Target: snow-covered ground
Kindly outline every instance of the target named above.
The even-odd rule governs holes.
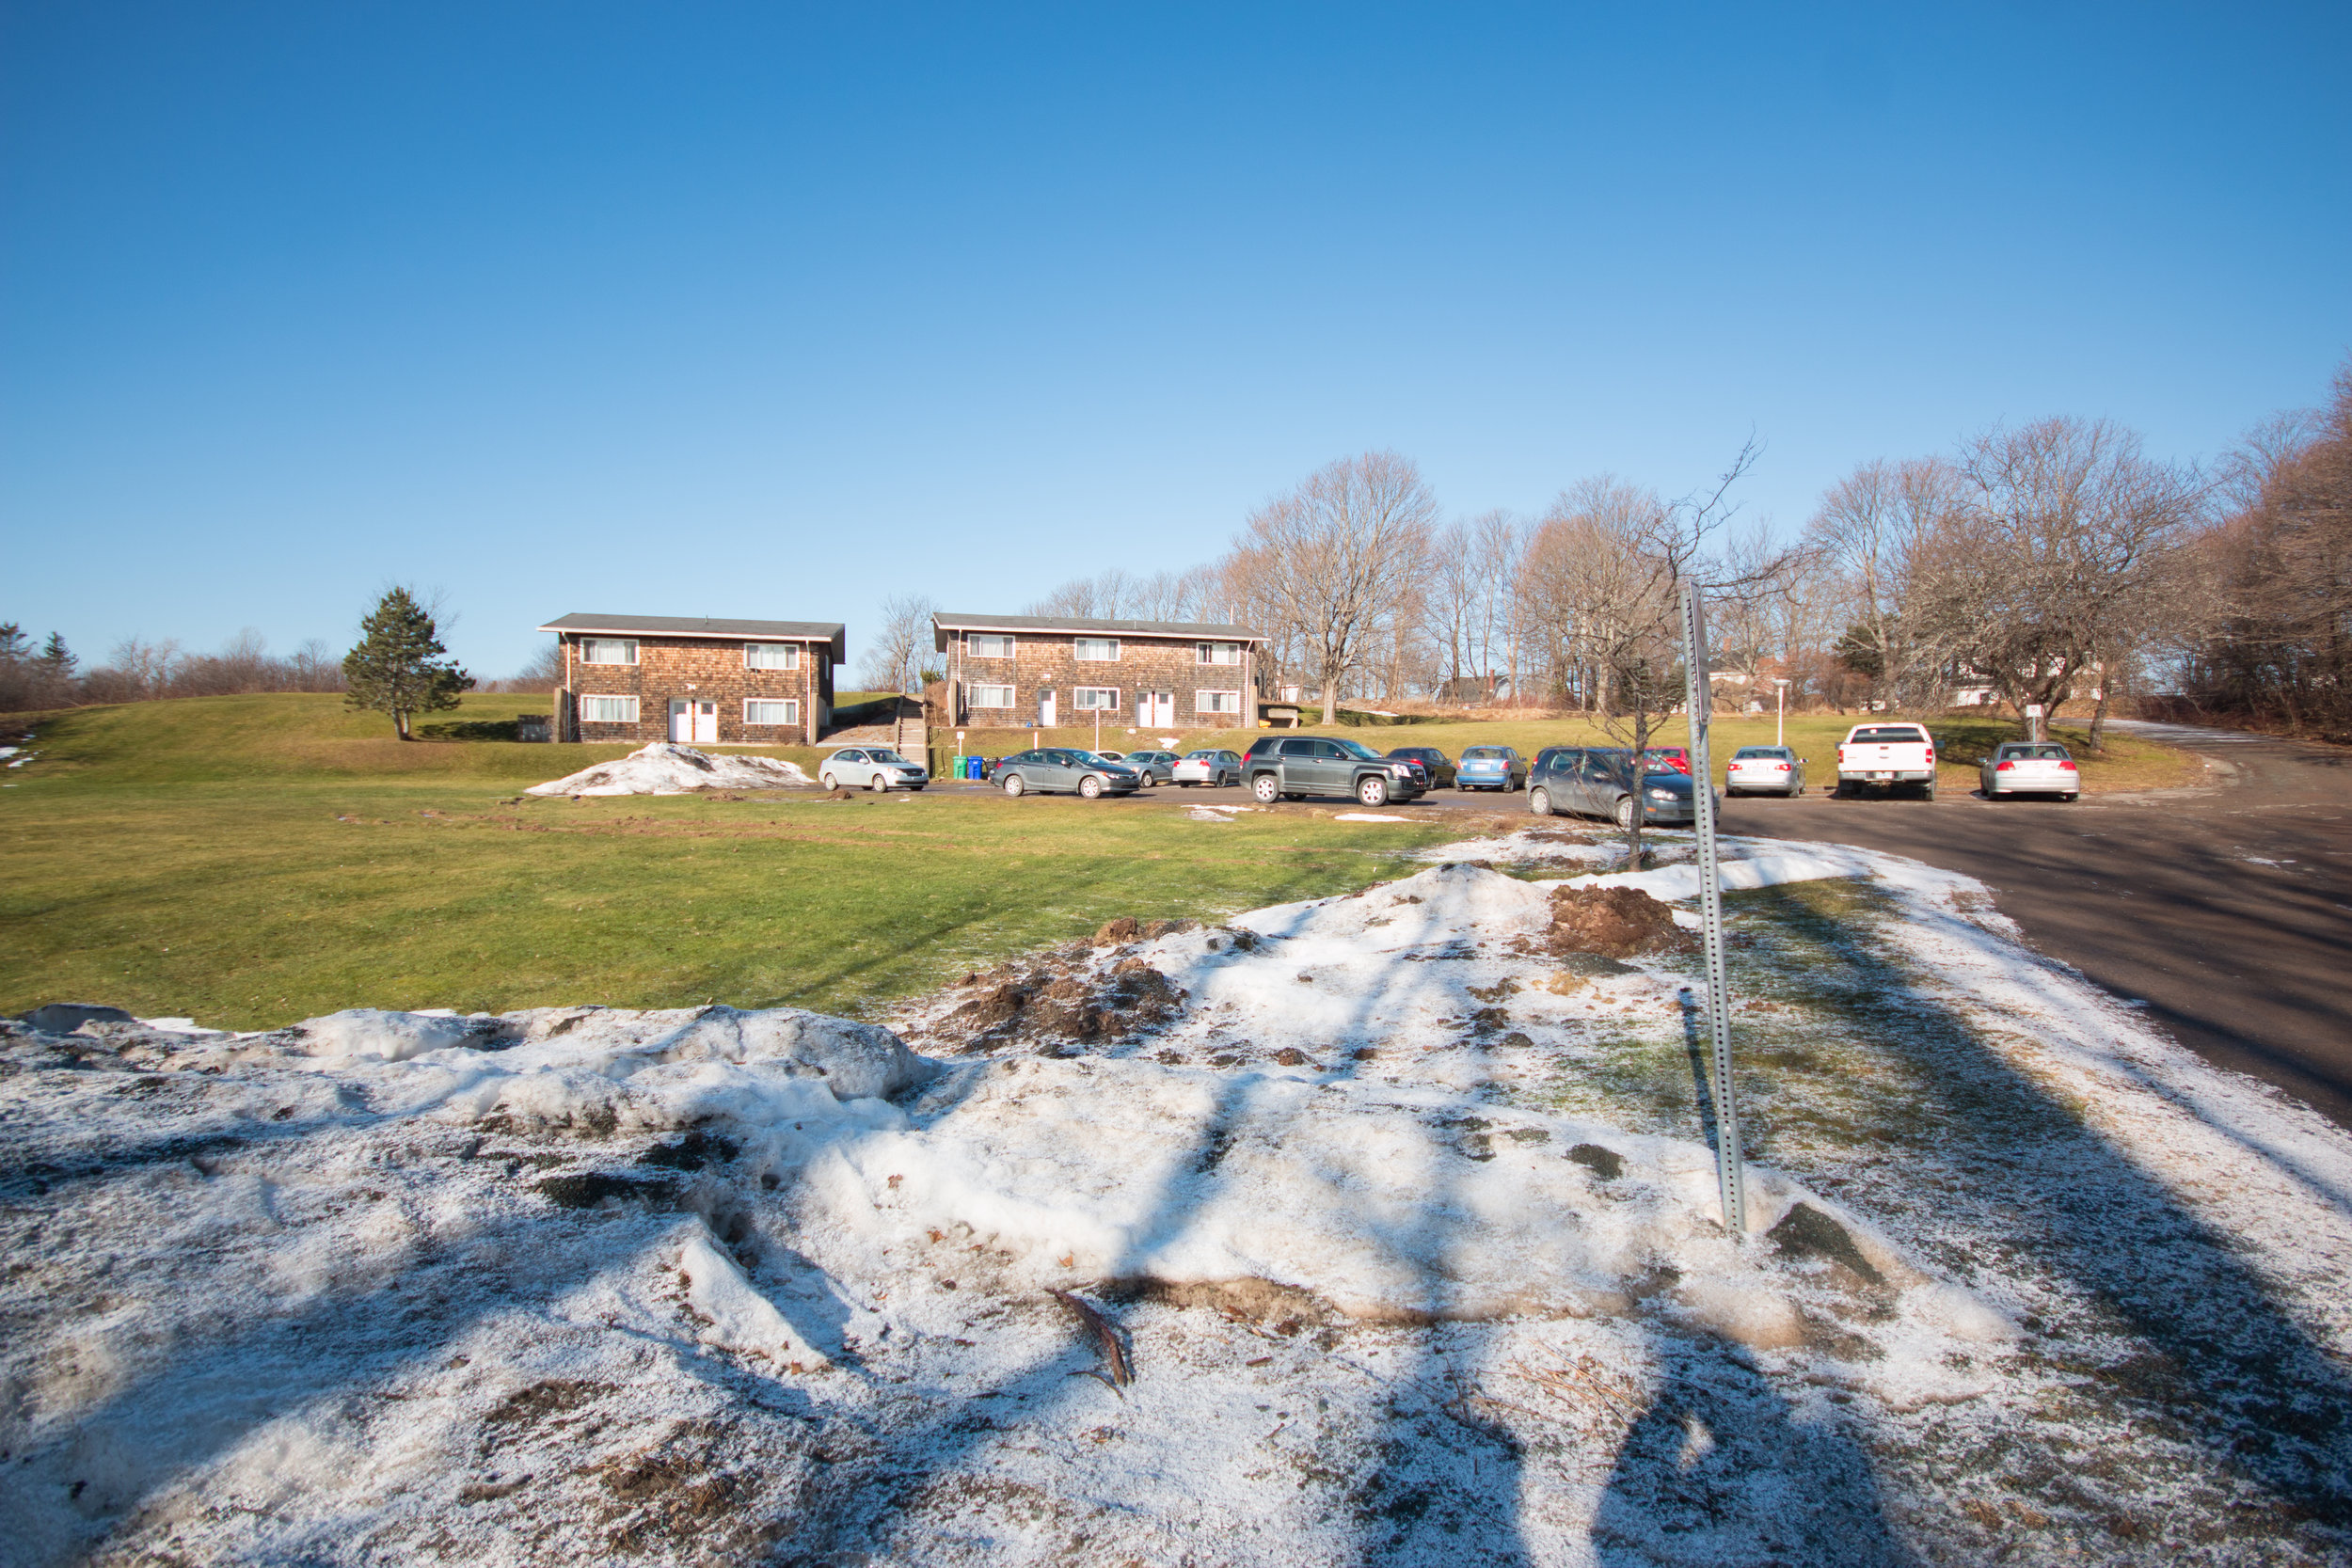
[[[1,1040],[0,1510],[22,1561],[1331,1562],[2327,1561],[2347,1549],[2347,1352],[2352,1344],[2352,1139],[2264,1089],[2204,1067],[2066,971],[2031,955],[1969,880],[1858,849],[1760,843],[1729,846],[1751,1235],[1725,1234],[1694,1077],[1693,959],[1549,951],[1555,889],[1601,884],[1693,897],[1691,865],[1531,880],[1549,865],[1613,863],[1612,848],[1545,830],[1479,841],[1360,895],[1258,911],[1217,928],[1113,929],[921,1001],[884,1028],[786,1010],[548,1008],[497,1018],[354,1011],[244,1037],[126,1024]],[[1117,1362],[1073,1302],[1104,1315]]]
[[[711,754],[688,746],[656,741],[617,761],[596,764],[557,780],[532,786],[525,793],[541,796],[612,796],[679,794],[707,789],[760,789],[805,785],[811,782],[804,770],[789,761],[745,754]]]

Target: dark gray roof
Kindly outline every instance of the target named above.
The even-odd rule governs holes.
[[[933,615],[936,647],[945,649],[946,631],[994,631],[1099,632],[1254,642],[1263,641],[1260,634],[1239,626],[1118,619],[944,612]]]
[[[697,617],[672,617],[578,612],[562,616],[537,628],[541,632],[574,632],[690,637],[721,640],[784,640],[831,642],[836,663],[845,657],[845,626],[841,624]]]

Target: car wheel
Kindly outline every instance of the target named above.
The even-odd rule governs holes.
[[[1636,802],[1630,796],[1619,798],[1615,804],[1613,817],[1617,827],[1628,831],[1633,826]]]
[[[1367,807],[1381,807],[1389,803],[1390,794],[1388,780],[1375,776],[1367,776],[1359,783],[1356,793],[1360,803]]]
[[[1532,814],[1541,816],[1548,816],[1553,815],[1553,809],[1548,790],[1538,787],[1529,793],[1529,809]]]
[[[2079,791],[2067,794],[2063,799],[2070,803],[2078,803],[2081,798]]]
[[[1931,779],[1921,786],[1921,799],[1928,801],[1933,801],[1936,797],[1936,782]]]
[[[822,787],[830,791],[838,787],[835,776],[829,771],[820,774],[820,784]]]
[[[1025,791],[1025,781],[1022,775],[1016,772],[1007,775],[1003,784],[1004,792],[1010,798],[1020,798]]]
[[[1785,792],[1786,799],[1796,799],[1801,798],[1804,792],[1804,784],[1800,781],[1791,784]]]
[[[1084,799],[1092,800],[1099,799],[1104,792],[1104,780],[1100,775],[1089,774],[1080,781],[1078,792]]]
[[[1278,779],[1273,773],[1262,773],[1254,778],[1251,783],[1252,793],[1257,800],[1264,804],[1273,804],[1282,798]]]
[[[885,791],[888,786],[882,775],[877,772],[869,776],[866,787],[869,791],[879,793]]]

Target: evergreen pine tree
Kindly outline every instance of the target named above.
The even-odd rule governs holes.
[[[342,667],[348,687],[346,705],[390,714],[401,740],[411,739],[411,715],[457,707],[459,693],[473,688],[474,679],[453,661],[447,660],[432,617],[405,588],[395,587],[385,594],[373,611],[363,620],[361,641],[344,657]]]

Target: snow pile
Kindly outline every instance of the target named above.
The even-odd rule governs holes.
[[[761,789],[809,784],[811,781],[802,768],[788,761],[752,755],[712,755],[691,747],[657,741],[615,762],[596,764],[561,779],[532,786],[524,793],[540,796],[609,796],[680,794],[707,789]]]
[[[2093,1401],[2110,1352],[2138,1402],[2169,1373],[2133,1293],[2153,1279],[2226,1290],[2239,1245],[2260,1259],[2266,1309],[2333,1356],[2352,1344],[2352,1140],[2193,1060],[2021,946],[1967,879],[1836,847],[1726,843],[1730,884],[1863,877],[1895,912],[1867,935],[1910,954],[1925,979],[1869,1026],[1890,1035],[1931,1001],[1990,1019],[1988,1037],[2112,1142],[2058,1148],[2055,1184],[2009,1187],[2038,1151],[1999,1148],[1955,1181],[1873,1144],[1821,1168],[1751,1164],[1748,1238],[1721,1227],[1716,1170],[1691,1092],[1691,962],[1548,951],[1554,888],[1609,884],[1687,897],[1691,867],[1538,884],[1454,863],[1352,895],[1258,910],[1209,929],[1124,924],[1055,954],[1076,990],[1153,973],[1182,1006],[1137,1035],[972,1053],[954,1031],[970,988],[911,1006],[900,1032],[793,1009],[552,1007],[494,1015],[354,1009],[249,1036],[92,1023],[65,1037],[0,1023],[0,1421],[15,1556],[37,1565],[79,1560],[728,1560],[1311,1562],[1908,1560],[2050,1539],[2053,1560],[2127,1561],[2177,1556],[2172,1529],[2216,1529],[2242,1560],[2327,1560],[2333,1481],[2274,1495],[2245,1480],[2265,1453],[2128,1402],[2109,1425]],[[2094,1331],[2060,1342],[2042,1319],[2083,1263],[2016,1221],[2076,1190],[2127,1262],[2084,1284]],[[2337,1374],[2261,1346],[2275,1404],[2321,1431]],[[1750,1069],[1761,1138],[1810,1158],[1802,1106],[1772,1101],[1787,1053]],[[1049,1291],[1092,1301],[1136,1375],[1113,1388],[1098,1341]],[[1597,1115],[1596,1084],[1674,1085],[1652,1117]],[[2134,1168],[2227,1246],[2153,1206]],[[1478,859],[1554,855],[1539,830]],[[1940,1124],[1946,1140],[1998,1132],[1996,1115]],[[1969,1229],[1976,1202],[2016,1229]]]

